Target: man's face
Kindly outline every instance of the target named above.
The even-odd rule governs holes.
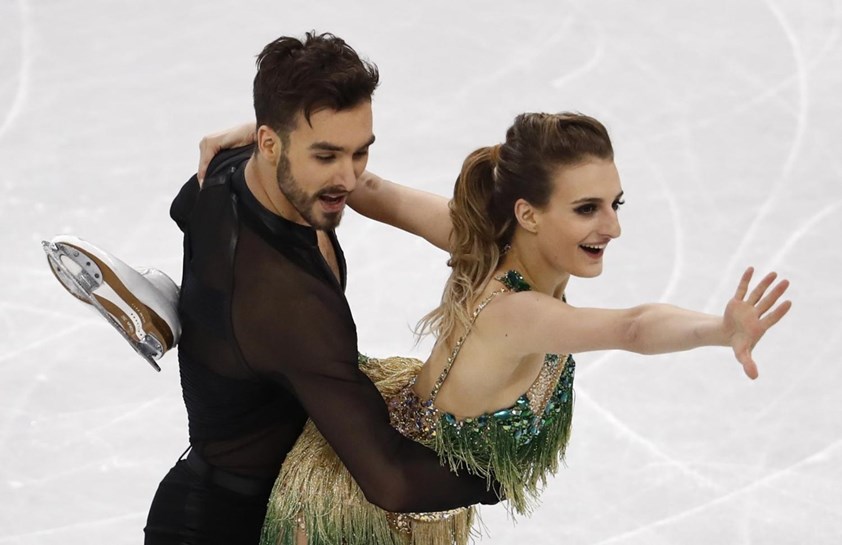
[[[301,112],[297,115],[295,128],[289,133],[288,142],[284,142],[283,150],[277,168],[277,182],[280,190],[300,217],[292,218],[320,230],[333,230],[340,222],[348,194],[355,189],[357,180],[366,168],[369,147],[373,142],[371,102],[366,101],[350,109],[338,111],[326,108],[312,112],[309,124]]]

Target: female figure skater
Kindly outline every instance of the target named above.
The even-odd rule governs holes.
[[[643,354],[669,353],[704,346],[730,346],[750,379],[758,375],[750,352],[766,331],[789,311],[790,302],[776,303],[789,285],[784,280],[770,289],[776,274],[769,274],[748,294],[752,270],[745,271],[722,316],[708,315],[657,303],[620,310],[577,308],[566,302],[565,292],[569,277],[595,277],[602,272],[602,259],[608,244],[622,233],[617,214],[624,198],[609,136],[601,123],[588,116],[565,114],[520,114],[507,132],[504,144],[477,149],[465,159],[450,202],[450,274],[439,306],[421,320],[421,329],[434,334],[437,342],[425,364],[404,358],[362,359],[362,365],[389,402],[392,423],[401,433],[434,449],[453,470],[470,472],[498,480],[511,510],[526,514],[547,478],[555,472],[567,446],[572,418],[574,362],[571,353],[615,348]],[[367,502],[315,428],[309,425],[286,460],[270,500],[263,535],[263,544],[382,543],[466,544],[473,515],[472,508],[441,513],[389,514]]]
[[[520,114],[507,132],[504,144],[477,149],[465,159],[448,208],[453,231],[446,226],[409,227],[377,191],[387,191],[390,184],[371,175],[349,199],[349,204],[366,215],[405,228],[449,250],[451,272],[439,306],[421,320],[421,330],[437,337],[431,354],[425,363],[407,358],[360,358],[363,370],[372,378],[389,404],[392,424],[403,434],[436,450],[453,470],[470,472],[497,480],[512,512],[527,513],[546,479],[555,472],[568,444],[572,414],[574,363],[571,353],[611,349],[647,354],[676,352],[703,346],[730,346],[747,376],[757,378],[757,367],[750,354],[755,344],[790,310],[790,301],[777,303],[789,284],[768,274],[749,292],[753,269],[746,270],[721,317],[661,304],[647,304],[628,309],[578,308],[566,303],[565,292],[570,276],[594,277],[602,273],[602,259],[609,243],[621,234],[617,212],[624,198],[609,136],[602,124],[586,115],[564,114]],[[315,427],[309,423],[285,461],[269,502],[262,538],[263,544],[467,544],[474,514],[472,508],[436,513],[387,513],[369,502]],[[243,144],[230,134],[212,139],[211,144],[226,140]]]

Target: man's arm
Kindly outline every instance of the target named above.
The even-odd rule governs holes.
[[[462,472],[459,476],[441,464],[435,452],[403,436],[390,425],[388,410],[378,390],[357,365],[356,329],[344,297],[335,288],[306,273],[297,274],[293,268],[281,271],[284,282],[270,282],[270,276],[259,276],[260,266],[242,276],[232,311],[237,340],[246,361],[260,374],[274,378],[279,386],[292,391],[314,423],[356,480],[368,500],[386,510],[396,512],[440,511],[477,503],[496,503],[498,498],[485,479]]]
[[[358,185],[348,198],[349,207],[369,218],[398,228],[423,238],[442,250],[449,251],[449,241],[452,225],[449,212],[448,199],[442,196],[398,184],[384,179],[366,170],[358,181]]]

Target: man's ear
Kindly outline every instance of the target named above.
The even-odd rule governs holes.
[[[272,164],[277,164],[283,152],[283,143],[281,138],[273,129],[266,125],[261,125],[256,132],[256,142],[260,155]]]
[[[539,221],[537,215],[537,211],[533,205],[524,199],[521,198],[516,201],[514,207],[514,214],[517,221],[522,228],[531,233],[537,233]]]

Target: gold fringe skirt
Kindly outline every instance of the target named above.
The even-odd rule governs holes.
[[[389,513],[368,502],[356,482],[312,422],[308,420],[300,437],[286,458],[269,500],[260,545],[380,545],[466,545],[470,537],[471,526],[476,514],[473,507],[434,513]],[[361,362],[361,368],[372,380],[385,399],[394,396],[417,374],[422,364],[418,359],[394,357],[383,359],[370,358]]]

